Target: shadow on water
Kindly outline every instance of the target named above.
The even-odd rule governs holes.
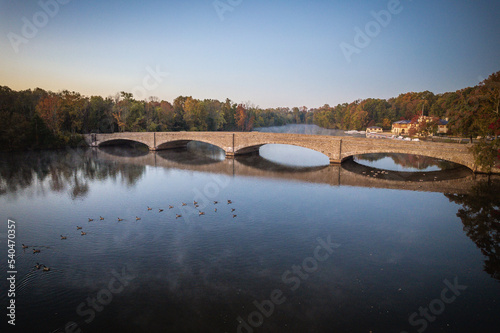
[[[120,146],[116,145],[114,146],[103,146],[99,148],[99,149],[103,151],[110,155],[120,157],[138,157],[145,156],[149,154],[149,150],[146,146],[142,145],[136,147]]]
[[[111,155],[123,157],[135,157],[144,156],[149,153],[149,147],[141,143],[125,140],[116,140],[109,143],[105,143],[101,144],[100,149]]]
[[[473,186],[469,193],[465,194],[444,194],[450,201],[462,206],[456,215],[462,220],[463,225],[463,229],[468,237],[476,244],[486,258],[484,265],[484,270],[494,278],[500,281],[500,182],[500,178],[495,178],[488,181],[482,181]]]
[[[261,170],[279,172],[293,173],[310,172],[318,171],[326,168],[329,166],[317,166],[307,167],[297,166],[293,166],[282,164],[272,161],[260,156],[258,152],[253,153],[234,157],[236,158],[234,159],[243,165],[254,168]]]
[[[388,180],[410,182],[426,182],[451,180],[468,177],[472,177],[473,173],[469,168],[456,164],[444,170],[422,172],[394,171],[385,169],[381,169],[357,163],[354,159],[349,159],[342,163],[343,168],[356,174],[379,179]]]
[[[157,156],[169,161],[186,165],[204,165],[218,163],[225,159],[225,152],[221,149],[215,146],[209,144],[198,142],[188,142],[187,147],[156,151]]]

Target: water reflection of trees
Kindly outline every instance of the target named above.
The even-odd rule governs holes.
[[[462,206],[456,215],[461,218],[467,236],[471,238],[480,249],[483,254],[487,257],[485,261],[484,270],[496,279],[500,280],[500,184],[500,180],[496,179],[495,181],[477,183],[469,194],[449,194],[445,195],[452,201]]]
[[[380,160],[386,157],[388,157],[389,154],[371,153],[367,154],[356,155],[357,159],[366,161],[373,162]]]
[[[74,150],[66,150],[62,151],[39,152],[8,154],[2,154],[0,166],[0,195],[8,194],[13,195],[28,188],[43,193],[47,190],[55,192],[63,192],[67,191],[72,199],[84,198],[89,193],[89,183],[93,180],[104,180],[108,179],[119,180],[128,186],[133,186],[145,171],[145,166],[115,163],[110,161],[100,161],[93,158],[90,153],[85,154]]]
[[[441,170],[445,170],[453,168],[457,165],[451,162],[430,157],[418,155],[409,154],[389,153],[373,153],[369,154],[358,155],[357,159],[366,161],[373,162],[380,160],[387,157],[392,159],[394,163],[403,167],[404,168],[411,168],[419,170],[424,170],[430,167],[437,166]]]

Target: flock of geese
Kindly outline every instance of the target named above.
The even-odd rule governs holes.
[[[43,264],[38,263],[33,267],[37,270],[43,269],[41,271],[50,271],[50,268]],[[82,230],[84,228],[81,226],[76,226],[77,232],[79,229],[82,237],[88,234]],[[41,249],[32,248],[33,254],[41,253]],[[199,205],[197,201],[193,201],[194,208],[199,208]],[[60,235],[60,240],[67,240],[67,236]],[[200,216],[205,215],[205,212],[198,210],[199,211],[198,215]],[[30,246],[22,244],[22,249],[28,249]],[[99,221],[105,220],[105,218],[99,215]],[[125,220],[119,217],[118,216],[117,221],[120,222]],[[177,219],[183,216],[180,214],[175,214]],[[140,221],[141,217],[136,216],[135,219],[136,221]],[[232,200],[227,200],[227,205],[232,204]],[[159,207],[158,212],[160,213],[165,210]],[[231,208],[231,213],[233,213],[237,210],[235,208]],[[95,220],[92,218],[88,218],[88,222],[92,222]],[[147,207],[148,212],[154,209],[148,206]],[[172,209],[175,207],[169,204],[168,209]],[[182,201],[181,206],[187,206],[187,204]],[[213,204],[216,205],[220,202],[217,201],[213,201]],[[232,214],[233,219],[237,217],[236,214]],[[217,208],[214,208],[214,212],[217,212]]]
[[[199,208],[199,205],[197,201],[193,201],[193,204],[195,208]],[[200,216],[205,215],[205,212],[198,210],[198,215]],[[177,219],[182,217],[182,215],[180,214],[175,214],[176,218]],[[158,208],[158,212],[160,213],[164,211],[164,209],[160,208]],[[136,221],[140,221],[141,217],[136,216],[135,219]],[[154,209],[148,206],[147,207],[147,211],[151,211]],[[232,200],[227,200],[227,204],[232,204]],[[186,206],[189,204],[187,204],[183,202],[182,201],[181,206]],[[119,222],[124,220],[122,218],[118,217],[117,219]],[[174,208],[174,206],[170,205],[168,207],[169,210]],[[220,202],[217,201],[213,201],[213,204],[216,205]],[[230,213],[234,213],[236,209],[232,208]],[[238,216],[236,214],[232,214],[232,217],[235,218]],[[217,212],[217,208],[214,208],[214,212]],[[101,215],[100,220],[104,220],[104,219]],[[90,222],[94,220],[89,218],[89,222]]]

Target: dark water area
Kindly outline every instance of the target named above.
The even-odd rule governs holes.
[[[135,148],[107,147],[100,149],[7,154],[0,155],[0,238],[5,259],[0,262],[0,270],[7,276],[7,220],[16,221],[16,327],[7,325],[8,295],[2,291],[0,302],[4,312],[0,332],[243,332],[498,332],[500,299],[500,179],[473,175],[465,170],[455,173],[454,169],[418,169],[415,174],[431,173],[432,177],[421,181],[410,177],[411,172],[380,168],[351,161],[341,166],[324,164],[323,156],[286,146],[264,146],[259,154],[226,159],[223,151],[211,146],[191,144],[185,149],[151,152]],[[35,268],[37,262],[51,268],[49,272]],[[10,289],[4,277],[0,285],[3,291]]]
[[[258,132],[281,133],[296,134],[319,135],[344,136],[361,137],[365,137],[365,133],[361,134],[357,133],[350,134],[343,130],[337,129],[328,129],[320,127],[316,125],[308,124],[290,124],[283,126],[278,126],[259,128],[253,130]]]

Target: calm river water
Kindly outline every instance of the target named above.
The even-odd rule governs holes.
[[[341,167],[328,165],[321,154],[287,146],[263,146],[261,154],[226,160],[221,150],[196,144],[185,149],[152,153],[138,148],[110,147],[95,150],[5,154],[0,158],[0,197],[2,290],[7,290],[7,220],[16,221],[16,290],[13,298],[2,292],[0,300],[4,311],[0,332],[382,332],[498,332],[500,321],[500,209],[500,182],[493,177],[490,182],[441,161],[422,160],[414,157],[364,156]],[[7,305],[15,298],[16,327],[7,324]],[[411,173],[388,165],[387,158],[414,169]],[[50,271],[36,268],[37,263],[50,267]],[[375,161],[383,160],[384,172]]]

